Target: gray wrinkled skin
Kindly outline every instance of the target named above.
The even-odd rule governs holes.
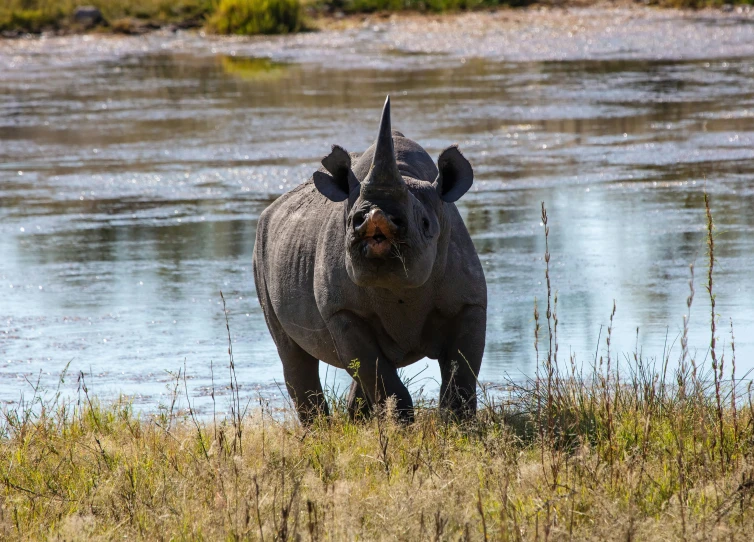
[[[477,254],[454,202],[473,184],[472,168],[455,146],[442,152],[437,165],[419,144],[390,129],[390,102],[387,98],[376,143],[359,156],[337,147],[322,161],[323,167],[310,179],[272,203],[260,216],[254,253],[254,273],[259,301],[283,364],[286,385],[304,424],[319,412],[327,413],[318,372],[319,360],[347,370],[354,378],[347,403],[352,416],[369,414],[373,405],[395,395],[397,412],[405,420],[413,419],[413,403],[396,370],[426,357],[438,360],[442,375],[440,406],[464,418],[476,411],[476,381],[485,344],[486,312],[486,283]]]

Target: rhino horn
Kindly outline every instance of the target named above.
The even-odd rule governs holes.
[[[406,193],[407,187],[399,171],[395,155],[391,128],[390,111],[390,99],[388,95],[384,105],[372,163],[369,174],[362,184],[362,194],[366,195],[379,193],[388,196],[398,197]]]

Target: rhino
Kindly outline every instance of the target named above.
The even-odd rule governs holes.
[[[253,271],[259,303],[283,365],[285,383],[302,423],[310,424],[318,414],[329,415],[319,376],[319,361],[344,369],[353,377],[347,401],[350,417],[367,416],[393,396],[395,412],[406,423],[414,419],[413,401],[397,370],[426,357],[438,360],[441,376],[439,407],[463,420],[477,412],[476,384],[485,345],[487,294],[483,270],[469,234],[454,203],[472,187],[473,168],[455,145],[442,151],[436,164],[419,144],[391,128],[389,95],[383,108],[376,142],[359,156],[335,145],[312,177],[273,202],[259,217],[253,257]]]

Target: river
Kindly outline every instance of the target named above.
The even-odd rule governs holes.
[[[228,339],[220,291],[225,295],[241,398],[282,404],[282,369],[255,296],[251,262],[257,216],[273,199],[309,177],[333,143],[358,152],[373,142],[385,94],[392,94],[393,126],[422,144],[432,156],[456,141],[475,168],[475,186],[458,204],[485,268],[489,295],[487,346],[480,380],[494,384],[533,375],[535,366],[533,305],[537,297],[543,327],[547,296],[540,203],[545,201],[550,219],[551,280],[557,298],[559,358],[565,369],[571,356],[586,367],[607,355],[607,330],[615,300],[610,353],[627,368],[637,350],[646,359],[678,361],[692,262],[696,267],[689,331],[691,352],[699,364],[709,366],[710,319],[704,201],[707,190],[716,225],[714,290],[718,317],[718,358],[724,349],[727,376],[731,361],[731,321],[735,335],[737,375],[754,369],[754,21],[750,14],[631,10],[512,11],[441,18],[374,18],[338,29],[278,38],[216,38],[190,33],[156,33],[139,37],[74,36],[0,41],[0,400],[14,405],[37,385],[48,394],[57,388],[62,369],[69,368],[61,389],[75,397],[81,372],[90,390],[105,399],[127,394],[138,408],[151,412],[169,403],[171,376],[185,367],[189,392],[199,411],[208,412],[213,381],[220,409],[227,403]],[[437,391],[437,363],[426,360],[406,370],[413,391],[431,398]],[[328,387],[343,391],[348,381],[342,371],[321,368]]]

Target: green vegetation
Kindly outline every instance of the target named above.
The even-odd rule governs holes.
[[[123,29],[149,25],[154,27],[173,23],[188,26],[198,26],[202,24],[205,16],[210,12],[215,0],[93,0],[89,1],[63,0],[5,0],[0,6],[0,31],[19,32],[40,32],[46,30],[62,30],[73,31],[83,29],[80,25],[76,26],[73,15],[78,6],[91,5],[99,9],[110,28]]]
[[[0,30],[7,31],[20,31],[38,33],[45,29],[57,27],[59,21],[62,16],[61,10],[57,9],[14,9],[11,7],[4,7],[0,6]]]
[[[688,316],[684,318],[677,360],[667,351],[659,358],[646,359],[638,349],[621,365],[610,348],[615,307],[603,339],[604,355],[595,359],[585,375],[572,358],[569,372],[561,373],[557,359],[557,298],[550,281],[548,248],[545,253],[546,311],[541,315],[535,303],[532,325],[539,364],[536,378],[481,392],[483,406],[475,419],[462,425],[452,422],[430,404],[419,405],[414,425],[395,423],[390,406],[367,421],[350,422],[342,397],[329,397],[333,417],[317,419],[311,428],[300,427],[289,410],[274,413],[265,407],[247,414],[240,398],[231,356],[230,414],[223,421],[197,420],[187,396],[187,379],[179,373],[171,387],[173,399],[154,416],[137,416],[127,400],[105,405],[90,397],[82,373],[78,401],[65,401],[57,395],[6,409],[0,422],[0,538],[86,540],[94,538],[270,540],[750,540],[754,527],[754,408],[751,382],[736,380],[734,329],[720,330],[714,304],[714,228],[706,197],[708,257],[704,283],[711,309],[708,369],[688,346]],[[722,352],[717,334],[730,333],[730,351]],[[694,303],[694,270],[692,265],[688,309]],[[542,218],[548,240],[548,217],[543,205]]]
[[[209,19],[208,24],[209,28],[221,34],[239,34],[243,35],[266,34],[282,34],[295,32],[301,29],[303,25],[303,11],[299,0],[220,0],[216,10]]]
[[[75,23],[73,15],[77,6],[92,5],[100,10],[106,22],[99,28],[108,28],[115,31],[128,32],[174,24],[185,27],[203,27],[209,19],[211,28],[222,33],[271,33],[283,31],[294,31],[302,28],[300,0],[52,0],[7,0],[0,5],[0,31],[13,32],[39,32],[45,30],[77,31],[84,29]]]

